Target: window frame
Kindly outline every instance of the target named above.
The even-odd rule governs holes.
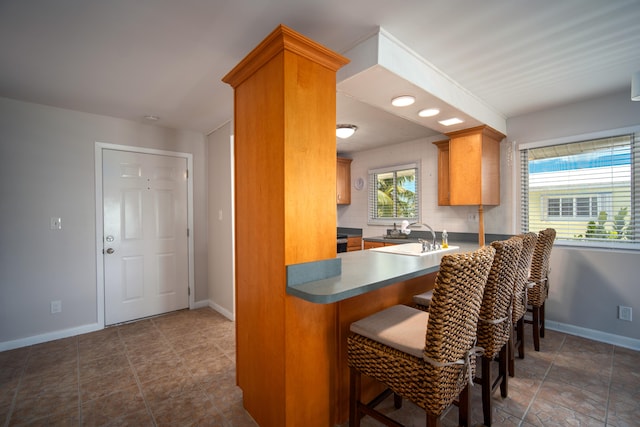
[[[390,225],[394,223],[399,223],[405,220],[412,222],[420,222],[421,200],[421,171],[420,162],[413,162],[404,164],[382,167],[368,170],[368,178],[367,215],[367,225]],[[394,181],[396,173],[408,170],[415,169],[415,180],[414,178],[415,190],[414,194],[415,200],[415,206],[416,216],[412,217],[401,217],[397,216],[389,217],[377,217],[377,206],[378,192],[377,175],[390,173],[394,173]],[[394,206],[396,200],[394,197]]]
[[[632,126],[630,127],[620,128],[547,140],[535,141],[517,144],[513,143],[514,151],[521,155],[523,150],[603,139],[627,135],[632,135],[631,150],[631,168],[630,184],[631,201],[629,207],[630,223],[634,233],[632,241],[621,242],[614,239],[600,240],[585,238],[580,240],[556,238],[555,244],[562,246],[575,247],[582,247],[598,249],[609,249],[619,251],[628,251],[635,252],[640,251],[640,126]],[[528,221],[530,206],[524,204],[525,194],[529,194],[528,182],[524,181],[525,173],[523,169],[528,166],[528,162],[521,157],[520,161],[514,162],[514,177],[519,181],[519,185],[514,192],[517,196],[518,202],[514,203],[514,214],[517,219],[516,226],[522,233],[528,231]],[[565,194],[546,195],[551,198],[572,197],[582,197],[599,195],[607,192],[596,191],[578,194],[570,191]],[[568,218],[556,221],[582,221],[582,218]],[[547,213],[546,204],[542,209]],[[531,229],[534,233],[540,231]],[[598,203],[602,202],[598,198]],[[605,204],[609,203],[605,199]]]
[[[601,210],[606,210],[609,215],[613,215],[608,207],[598,208],[607,204],[602,202],[605,197],[611,197],[611,192],[602,192],[604,193],[565,194],[541,195],[542,199],[542,206],[545,213],[541,218],[552,221],[574,221],[581,222],[585,220],[594,220],[598,218],[598,215]],[[579,202],[580,199],[588,199],[588,215],[579,215],[580,207]],[[560,201],[557,205],[558,215],[553,215],[550,213],[551,203],[552,199]],[[565,201],[571,199],[571,215],[564,215]]]

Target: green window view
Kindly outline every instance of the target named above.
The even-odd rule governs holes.
[[[389,169],[370,171],[369,218],[369,223],[387,223],[405,220],[415,222],[419,219],[418,168],[414,164],[409,167],[402,167],[395,169]]]
[[[548,227],[555,228],[558,234],[556,239],[578,242],[589,245],[622,245],[630,247],[640,244],[638,222],[639,184],[639,163],[635,133],[613,137],[532,148],[521,150],[522,210],[522,227],[524,231],[537,231]]]

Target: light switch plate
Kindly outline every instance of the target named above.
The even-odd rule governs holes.
[[[60,217],[51,217],[50,220],[50,229],[53,230],[61,230],[62,228],[62,221]]]

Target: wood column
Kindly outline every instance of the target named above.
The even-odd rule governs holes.
[[[349,60],[281,25],[277,28],[231,71],[222,80],[234,87],[236,299],[237,381],[243,392],[244,406],[261,426],[330,426],[333,418],[334,404],[332,391],[337,351],[336,306],[313,304],[286,294],[286,265],[332,258],[336,257],[336,150],[335,137],[336,115],[336,71]]]

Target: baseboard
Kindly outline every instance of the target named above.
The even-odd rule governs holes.
[[[11,341],[0,342],[0,352],[33,345],[51,341],[83,334],[96,331],[103,329],[104,328],[96,323],[73,328],[57,331],[39,335],[32,336]]]
[[[198,309],[205,308],[210,306],[209,300],[204,300],[200,301],[194,302],[193,306],[190,308],[194,309]]]
[[[553,330],[589,339],[630,349],[640,351],[640,340],[590,329],[568,324],[546,320],[545,325],[545,329]]]
[[[97,331],[103,329],[99,324],[95,323],[53,332],[23,338],[10,341],[0,342],[0,352],[38,344],[55,340]],[[194,309],[210,307],[232,321],[235,321],[233,314],[224,308],[209,300],[195,302],[192,308]]]
[[[235,319],[233,313],[232,313],[226,309],[214,303],[213,301],[209,300],[208,302],[208,306],[212,308],[214,310],[221,314],[231,321],[235,321]]]

